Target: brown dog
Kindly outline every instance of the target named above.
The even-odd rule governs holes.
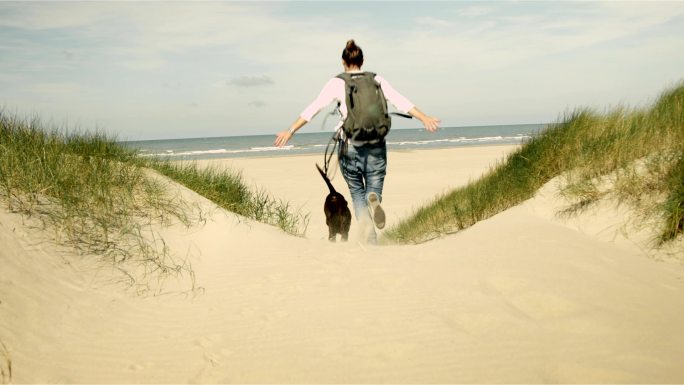
[[[351,213],[348,207],[348,203],[342,195],[335,190],[331,182],[324,171],[316,164],[317,168],[327,185],[330,191],[325,200],[324,207],[324,211],[326,218],[326,223],[329,228],[329,241],[334,242],[336,241],[336,235],[340,233],[342,241],[347,241],[351,222]]]

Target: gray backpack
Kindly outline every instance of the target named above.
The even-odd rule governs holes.
[[[345,99],[348,113],[342,127],[347,138],[358,141],[371,141],[384,139],[391,127],[391,120],[388,112],[386,99],[379,83],[374,79],[376,74],[368,72],[360,73],[343,73],[337,76],[345,81]]]

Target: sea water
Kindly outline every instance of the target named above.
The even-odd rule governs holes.
[[[239,157],[277,156],[303,154],[324,154],[332,136],[332,131],[298,133],[283,147],[273,147],[275,134],[267,135],[237,136],[135,141],[122,142],[126,145],[138,149],[141,155],[182,160]],[[392,129],[386,138],[388,151],[487,145],[521,144],[545,128],[545,124],[524,124],[522,125],[472,126],[468,127],[444,127],[433,133],[420,129]]]

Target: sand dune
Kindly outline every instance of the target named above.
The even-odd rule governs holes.
[[[684,382],[684,310],[684,268],[679,261],[658,261],[643,250],[643,243],[607,236],[619,227],[615,219],[600,211],[583,220],[563,221],[553,215],[559,204],[552,182],[533,199],[459,233],[417,246],[371,246],[359,244],[353,230],[348,243],[329,244],[321,206],[327,189],[313,165],[323,157],[300,156],[283,158],[231,159],[208,162],[242,169],[246,179],[312,214],[306,238],[289,237],[277,229],[223,212],[192,192],[173,186],[211,215],[205,224],[188,229],[178,226],[160,230],[174,254],[191,260],[199,289],[191,292],[136,296],[119,284],[106,284],[114,272],[53,245],[14,214],[0,212],[0,338],[8,348],[14,382],[163,383],[346,383],[643,382]],[[432,197],[477,177],[514,147],[481,147],[390,153],[384,201],[389,226]],[[348,197],[346,186],[339,174],[333,183]]]

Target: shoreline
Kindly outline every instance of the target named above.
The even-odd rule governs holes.
[[[307,157],[318,156],[323,157],[325,149],[323,146],[322,150],[317,153],[289,153],[285,150],[281,153],[277,155],[273,154],[263,155],[253,155],[251,156],[239,155],[224,156],[176,159],[169,157],[170,162],[196,162],[217,161],[235,159],[240,159],[244,160],[251,159],[276,159],[290,157]],[[470,148],[504,147],[520,147],[525,143],[515,144],[510,144],[502,143],[500,144],[477,144],[462,146],[457,146],[431,147],[427,148],[423,147],[409,148],[405,149],[388,147],[388,153],[407,153],[425,151],[431,151],[452,150]],[[158,158],[164,159],[163,155]]]
[[[232,157],[280,156],[288,153],[308,154],[322,152],[331,140],[332,132],[323,131],[319,132],[306,132],[299,134],[288,143],[286,150],[274,147],[275,134],[228,137],[194,138],[167,140],[153,140],[141,142],[131,142],[132,148],[138,148],[142,154],[157,156],[163,159],[168,156],[189,159],[206,159]],[[432,149],[460,147],[500,145],[519,145],[545,129],[546,125],[508,125],[473,127],[452,127],[444,128],[432,133],[422,130],[413,129],[392,131],[386,138],[389,149],[414,149],[425,148]]]
[[[318,156],[323,157],[324,153],[324,149],[318,153],[283,153],[280,155],[243,156],[241,155],[221,157],[220,156],[208,158],[188,159],[170,159],[171,162],[193,162],[195,161],[203,163],[208,162],[218,162],[230,160],[271,159],[277,159],[291,157],[313,157]],[[464,146],[436,147],[424,148],[412,148],[408,149],[392,148],[388,147],[388,153],[407,153],[427,151],[458,151],[459,149],[478,148],[485,148],[520,147],[524,144],[520,144],[479,144]]]

